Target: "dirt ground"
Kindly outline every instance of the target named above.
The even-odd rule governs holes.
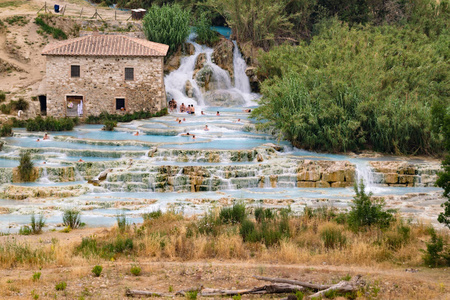
[[[0,299],[126,299],[126,289],[149,291],[172,294],[179,290],[201,286],[208,288],[240,289],[264,285],[268,283],[251,278],[254,275],[285,278],[324,284],[336,283],[346,276],[362,275],[365,283],[364,291],[360,293],[358,299],[450,299],[450,269],[431,269],[425,268],[417,269],[370,267],[351,266],[281,264],[276,261],[259,262],[252,260],[245,261],[227,260],[181,261],[157,261],[151,257],[122,257],[115,261],[97,260],[87,262],[80,260],[79,264],[68,266],[64,264],[41,268],[13,268],[0,270]],[[32,236],[23,236],[13,235],[0,237],[0,244],[13,239],[19,242],[25,242],[33,246],[49,244],[55,239],[67,246],[80,243],[82,237],[94,235],[101,236],[109,231],[105,228],[88,228],[64,233],[55,231]],[[90,272],[97,263],[104,268],[100,277],[96,277]],[[130,273],[131,266],[138,266],[143,270],[139,276],[135,276]],[[63,291],[56,291],[55,285],[63,281],[67,283],[67,288]],[[32,277],[34,272],[41,272],[40,280],[33,281]],[[287,295],[271,295],[263,298],[281,298]],[[241,298],[259,298],[262,296],[249,296],[245,295]]]

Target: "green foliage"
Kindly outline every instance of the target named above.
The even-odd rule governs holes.
[[[271,209],[269,209],[261,207],[257,207],[254,212],[255,218],[258,223],[261,223],[269,220],[273,220],[275,218],[275,214],[273,213]]]
[[[0,127],[0,137],[5,137],[12,136],[12,125],[8,124],[5,124]]]
[[[119,234],[114,241],[106,242],[98,242],[94,237],[89,237],[83,238],[81,244],[75,250],[75,254],[81,255],[86,258],[97,257],[108,259],[114,258],[119,254],[127,254],[131,253],[134,247],[133,240],[130,238],[125,238]]]
[[[98,265],[97,265],[92,269],[92,273],[97,277],[99,277],[100,276],[103,269],[102,266]]]
[[[61,29],[50,26],[40,17],[36,17],[35,22],[36,24],[40,26],[43,31],[48,34],[51,34],[55,39],[64,40],[68,38],[66,34]]]
[[[244,203],[236,203],[231,207],[225,207],[220,210],[219,217],[222,223],[225,224],[233,224],[242,223],[244,219],[245,219],[247,215],[246,212],[246,208]]]
[[[242,298],[243,297],[239,294],[237,295],[235,295],[231,298],[234,300],[241,300]]]
[[[159,208],[158,210],[147,213],[143,213],[142,216],[144,220],[158,219],[158,218],[162,216],[162,212]]]
[[[26,127],[27,131],[69,131],[73,129],[76,124],[74,120],[70,118],[63,118],[57,119],[53,117],[46,117],[45,119],[38,115],[35,119],[31,119],[27,120]]]
[[[376,200],[371,199],[373,193],[365,194],[365,188],[364,184],[361,180],[361,182],[358,189],[358,185],[355,184],[355,192],[356,194],[353,199],[353,204],[350,211],[348,215],[348,223],[351,228],[355,231],[357,231],[364,227],[375,226],[382,228],[387,228],[394,217],[391,211],[387,211],[383,210],[384,206],[384,202]]]
[[[6,100],[6,95],[4,91],[0,91],[0,102],[2,102]]]
[[[298,291],[295,293],[295,297],[296,295],[297,300],[303,300],[304,298],[304,293],[300,291]]]
[[[130,114],[129,113],[122,115],[114,114],[110,114],[106,112],[102,112],[99,116],[93,116],[91,115],[87,117],[86,122],[88,124],[99,124],[107,122],[105,121],[126,122],[130,122],[134,120],[141,119],[145,119],[154,117],[158,117],[162,116],[167,115],[167,107],[158,112],[154,113],[145,111],[141,111]]]
[[[30,226],[33,234],[40,234],[42,231],[42,229],[45,225],[46,220],[43,214],[39,214],[38,220],[37,218],[36,220],[36,215],[33,213],[31,216],[31,221]]]
[[[135,276],[139,276],[141,272],[141,267],[137,266],[138,265],[133,265],[130,269],[131,274]]]
[[[32,276],[32,280],[34,281],[38,281],[39,280],[41,276],[41,272],[34,272]]]
[[[67,283],[63,281],[61,282],[60,282],[55,285],[55,289],[58,291],[64,291],[66,289],[67,285]]]
[[[4,104],[0,105],[0,111],[4,114],[10,114],[12,109],[12,107],[10,103],[6,104]]]
[[[124,233],[128,226],[127,217],[126,219],[126,214],[124,212],[121,214],[116,216],[117,223],[119,231],[119,232]]]
[[[143,26],[144,32],[148,40],[159,43],[169,45],[169,52],[175,52],[179,46],[184,43],[189,34],[190,30],[189,23],[190,25],[190,11],[181,7],[179,4],[167,4],[160,7],[156,5],[152,5],[149,9],[143,20]]]
[[[211,46],[219,40],[219,37],[217,32],[211,29],[211,21],[208,17],[206,13],[207,12],[202,12],[198,18],[197,19],[195,25],[195,31],[197,35],[196,41],[201,44],[206,44],[210,46]]]
[[[29,105],[29,103],[21,97],[16,101],[12,101],[10,102],[13,109],[17,110],[21,110],[24,111],[28,109]]]
[[[20,227],[19,231],[19,235],[31,235],[32,233],[32,229],[27,225],[23,225],[25,226]]]
[[[335,152],[371,149],[378,151],[397,154],[440,153],[443,148],[443,137],[432,133],[431,104],[433,100],[441,102],[446,108],[450,105],[448,77],[449,73],[449,35],[443,33],[433,39],[408,27],[384,26],[377,27],[369,25],[350,27],[335,20],[324,20],[318,26],[318,34],[308,43],[302,43],[298,46],[283,45],[261,55],[258,59],[260,66],[258,70],[259,78],[266,79],[262,84],[261,89],[263,96],[260,102],[261,106],[253,111],[253,115],[266,120],[260,127],[274,127],[296,146],[302,148]]]
[[[431,238],[430,242],[426,243],[427,248],[424,252],[423,258],[425,265],[431,267],[446,266],[450,266],[450,248],[444,241],[443,237],[438,235],[434,230],[431,233]]]
[[[7,18],[4,20],[10,25],[14,25],[23,26],[27,24],[28,24],[29,20],[24,16],[15,15]]]
[[[113,131],[116,126],[117,126],[117,122],[112,120],[107,120],[105,121],[104,122],[104,128],[103,126],[102,130],[109,131]]]
[[[81,220],[81,214],[79,210],[73,209],[65,209],[63,213],[63,225],[71,228],[72,229],[76,229],[80,227],[82,223]]]
[[[34,165],[32,161],[31,162],[31,157],[29,152],[21,152],[20,155],[20,162],[18,168],[19,174],[21,181],[26,182],[30,182],[33,178],[34,169]]]
[[[328,249],[334,249],[341,248],[345,247],[345,246],[347,242],[346,236],[342,233],[342,230],[338,227],[334,227],[328,226],[330,227],[326,227],[320,232],[320,236],[323,242],[325,247]]]
[[[196,290],[190,290],[192,291],[187,291],[186,294],[186,299],[191,300],[196,300],[198,295],[198,291]]]
[[[289,218],[288,214],[280,212],[280,214],[276,216],[275,215],[270,219],[265,219],[265,221],[260,223],[255,223],[248,219],[244,219],[241,223],[240,230],[239,232],[245,242],[259,242],[263,243],[267,246],[271,246],[277,244],[284,238],[290,237]]]

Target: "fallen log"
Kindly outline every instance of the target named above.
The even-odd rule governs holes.
[[[176,296],[180,295],[181,296],[186,296],[186,293],[189,292],[197,291],[198,292],[202,291],[203,287],[202,284],[201,286],[187,289],[181,290],[176,292],[175,295]]]
[[[137,297],[141,296],[150,297],[164,297],[162,296],[166,297],[171,295],[155,292],[147,291],[133,290],[127,289],[126,292],[126,296],[131,297]]]
[[[235,290],[213,289],[203,289],[201,292],[201,296],[228,296],[250,294],[265,294],[288,293],[295,293],[296,291],[300,291],[304,289],[303,287],[298,285],[284,284],[272,284],[270,285],[265,285],[260,287],[256,287],[249,289]]]
[[[307,288],[320,290],[329,288],[333,285],[326,285],[316,284],[294,280],[287,279],[281,278],[275,278],[259,276],[254,276],[252,277],[258,280],[273,282],[278,283],[285,283],[293,285],[297,285],[302,286]]]
[[[315,298],[319,298],[325,295],[325,293],[332,291],[343,292],[351,292],[356,291],[360,288],[360,283],[361,275],[357,275],[350,281],[341,281],[338,283],[326,289],[320,291],[314,294],[309,296],[309,299]]]

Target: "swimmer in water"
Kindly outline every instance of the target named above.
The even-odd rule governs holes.
[[[138,136],[139,135],[139,131],[138,130],[135,134],[134,132],[134,136]]]
[[[46,132],[43,138],[43,140],[48,140],[49,138],[48,134]]]
[[[205,125],[204,131],[209,131],[208,125]]]
[[[40,139],[39,138],[35,141],[40,142]]]
[[[196,138],[195,135],[192,135],[192,138],[195,139]]]
[[[243,111],[247,113],[251,113],[251,109],[247,109],[243,110]]]
[[[181,136],[190,136],[190,133],[188,132],[186,133],[181,134]]]
[[[219,110],[218,112],[217,110],[216,116],[220,116]]]
[[[203,111],[201,111],[201,115],[205,115]]]
[[[83,162],[85,161],[80,158],[78,161],[79,162]]]

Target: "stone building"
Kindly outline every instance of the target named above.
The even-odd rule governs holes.
[[[164,62],[169,46],[137,38],[121,35],[101,35],[94,31],[94,34],[47,45],[41,53],[46,56],[46,95],[39,97],[42,112],[46,112],[48,116],[61,117],[68,116],[73,117],[77,116],[84,117],[91,115],[98,115],[102,112],[124,114],[142,110],[156,112],[167,106],[163,74]]]

